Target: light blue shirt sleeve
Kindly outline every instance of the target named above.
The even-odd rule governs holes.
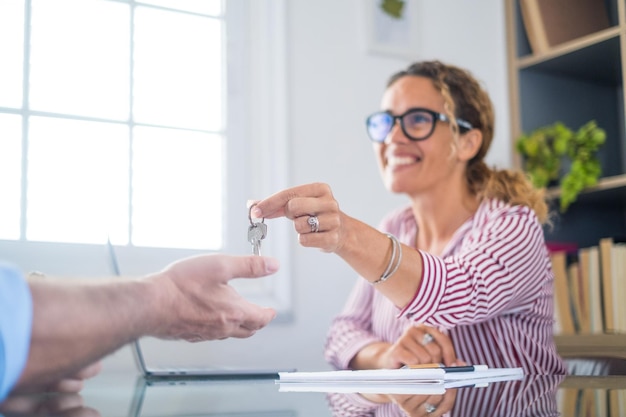
[[[8,264],[0,262],[0,402],[6,397],[19,378],[25,366],[28,355],[30,342],[33,311],[32,310],[32,299],[29,287],[21,272],[16,268]]]

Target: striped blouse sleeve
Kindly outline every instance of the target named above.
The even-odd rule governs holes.
[[[549,277],[544,237],[541,227],[533,211],[525,206],[507,206],[501,203],[500,207],[490,209],[476,218],[477,223],[464,239],[459,250],[449,257],[442,258],[420,251],[423,262],[423,273],[421,283],[413,299],[402,311],[399,316],[405,316],[415,321],[445,328],[481,322],[504,313],[529,309],[534,299],[542,295],[537,289],[542,287]]]

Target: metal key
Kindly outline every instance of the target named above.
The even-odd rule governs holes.
[[[266,237],[267,233],[267,226],[264,222],[264,219],[258,222],[253,222],[251,217],[249,213],[250,225],[248,229],[248,240],[252,247],[254,255],[261,255],[261,241]],[[254,205],[250,207],[250,211],[251,210]]]
[[[267,229],[267,225],[262,222],[254,222],[249,226],[248,231],[248,240],[251,244],[253,248],[253,255],[260,255],[261,241],[266,237]]]

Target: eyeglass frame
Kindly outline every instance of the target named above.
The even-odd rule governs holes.
[[[368,136],[372,142],[383,143],[395,125],[397,120],[399,120],[401,129],[403,133],[409,140],[416,141],[420,141],[428,139],[434,132],[437,121],[450,122],[450,118],[446,114],[434,111],[430,109],[417,107],[415,108],[411,108],[400,115],[394,115],[388,111],[381,111],[373,113],[366,118],[366,125],[368,133]],[[404,125],[403,118],[409,114],[418,111],[428,113],[433,117],[433,121],[431,124],[431,128],[428,134],[421,138],[416,138],[408,134]],[[375,116],[382,114],[386,114],[392,118],[389,130],[385,136],[380,140],[373,139],[369,131],[369,127],[370,119]],[[456,118],[455,120],[459,128],[460,133],[465,133],[473,128],[471,123],[461,118]]]

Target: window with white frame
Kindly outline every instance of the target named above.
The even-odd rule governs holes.
[[[283,53],[275,44],[280,34],[272,33],[255,46],[248,26],[253,8],[262,8],[267,18],[261,32],[283,18],[284,3],[210,0],[3,0],[0,4],[0,130],[0,249],[26,268],[46,266],[64,273],[96,271],[79,265],[98,257],[107,238],[115,245],[128,273],[147,272],[181,256],[208,251],[248,254],[246,198],[259,198],[281,186],[284,169],[283,149],[259,163],[251,154],[268,143],[246,143],[255,118],[247,113],[253,99],[263,100],[267,91],[254,92],[253,82],[271,86]],[[251,56],[259,56],[258,47],[274,51],[265,80],[249,70]],[[264,124],[273,116],[262,113],[256,123],[269,130],[259,136],[275,142],[276,132]],[[285,255],[284,247],[279,244],[268,248]],[[281,299],[285,297],[286,286],[280,285]],[[252,294],[264,291],[251,285]],[[63,262],[54,261],[62,254]]]

